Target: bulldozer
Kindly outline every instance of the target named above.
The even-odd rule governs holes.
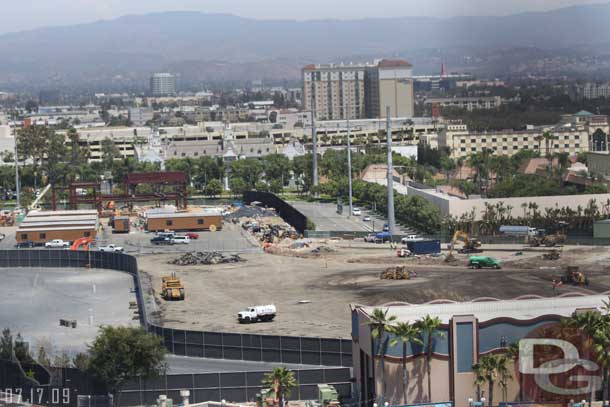
[[[566,240],[566,235],[560,232],[556,232],[556,233],[548,235],[542,236],[532,236],[528,238],[528,242],[531,247],[539,247],[543,245],[546,247],[553,247],[564,244]]]
[[[404,266],[397,266],[395,267],[390,267],[380,273],[380,279],[385,280],[409,280],[415,276],[408,270],[406,270]]]
[[[161,290],[162,296],[166,301],[181,301],[185,299],[185,290],[183,285],[180,279],[176,277],[175,272],[170,276],[162,276],[162,286]]]
[[[564,275],[561,278],[561,283],[566,284],[570,284],[582,286],[588,286],[589,284],[588,278],[586,276],[583,272],[579,271],[579,267],[575,266],[568,266],[565,271]]]

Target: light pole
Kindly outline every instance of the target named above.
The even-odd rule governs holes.
[[[387,143],[387,200],[388,222],[389,232],[393,239],[395,232],[395,225],[394,202],[393,179],[392,149],[392,135],[391,128],[390,107],[386,105],[386,121]]]
[[[350,118],[349,103],[348,103],[347,126],[347,147],[348,169],[348,177],[349,199],[349,211],[348,218],[351,217],[353,208],[352,185],[352,172],[351,149],[351,135]]]
[[[316,197],[318,194],[317,188],[319,183],[318,178],[318,174],[317,151],[317,133],[315,119],[314,96],[315,88],[312,76],[311,104],[311,112],[312,134],[312,145],[313,163],[313,167],[312,180]]]
[[[20,182],[18,162],[17,134],[16,129],[16,116],[14,111],[13,113],[13,125],[14,147],[14,153],[15,171],[16,193],[16,209],[20,209]]]

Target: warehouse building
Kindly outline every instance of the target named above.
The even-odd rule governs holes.
[[[601,378],[601,369],[590,368],[596,359],[586,339],[578,330],[566,331],[565,324],[560,323],[562,319],[584,311],[602,310],[608,294],[588,296],[578,292],[551,298],[525,296],[512,300],[499,300],[492,298],[484,298],[462,303],[446,300],[417,305],[395,303],[379,307],[352,305],[352,333],[354,373],[359,401],[374,401],[381,405],[387,402],[391,405],[426,403],[451,403],[455,407],[471,407],[473,402],[485,397],[481,390],[487,391],[488,384],[475,385],[476,374],[473,367],[484,355],[505,354],[511,344],[517,344],[521,347],[518,354],[510,359],[507,365],[511,378],[507,380],[504,390],[496,380],[494,403],[525,401],[529,402],[582,400],[588,397],[589,389],[568,384],[570,375],[576,374],[571,369],[552,376],[553,387],[540,377],[545,374],[532,368],[544,362],[565,362],[566,358],[574,358],[580,365],[587,364],[587,380],[592,383]],[[403,357],[403,343],[389,334],[377,339],[372,336],[371,315],[376,307],[397,318],[394,323],[404,322],[412,324],[427,316],[438,317],[442,324],[433,336],[430,366],[431,400],[428,399],[428,384],[426,356],[428,347],[425,331],[421,336],[424,344],[406,343],[406,358]]]
[[[211,231],[222,230],[223,218],[220,210],[210,209],[206,209],[196,212],[160,212],[150,211],[145,214],[146,230],[155,232],[159,231],[203,231],[207,230]]]
[[[43,244],[51,240],[57,239],[72,242],[83,237],[94,237],[95,239],[99,225],[99,220],[97,211],[93,210],[71,210],[67,211],[30,211],[19,226],[16,232],[16,240],[18,243],[29,242],[36,244]]]

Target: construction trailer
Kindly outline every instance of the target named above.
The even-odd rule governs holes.
[[[184,212],[162,213],[148,213],[145,215],[146,223],[146,230],[153,232],[163,231],[167,230],[174,231],[212,231],[221,230],[223,225],[223,218],[220,212],[215,210],[205,210],[198,212]]]
[[[128,216],[115,216],[111,219],[112,225],[111,224],[113,233],[129,233],[130,229],[130,220]]]
[[[61,239],[65,241],[72,242],[81,238],[95,238],[99,225],[99,219],[96,210],[79,210],[75,211],[30,211],[19,226],[16,232],[16,239],[17,243],[21,243],[30,241],[36,244],[43,244],[48,241],[56,239]]]

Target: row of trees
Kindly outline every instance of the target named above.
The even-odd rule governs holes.
[[[427,401],[431,402],[432,398],[431,381],[431,364],[434,351],[435,339],[445,338],[445,333],[440,330],[442,323],[438,317],[426,316],[414,323],[398,322],[396,316],[388,314],[390,310],[377,308],[371,313],[369,322],[372,337],[377,340],[376,355],[380,363],[382,389],[379,395],[380,404],[383,404],[386,390],[385,371],[385,357],[388,347],[400,343],[402,347],[402,375],[403,399],[402,404],[408,404],[408,386],[407,349],[407,344],[425,346],[427,389]]]

